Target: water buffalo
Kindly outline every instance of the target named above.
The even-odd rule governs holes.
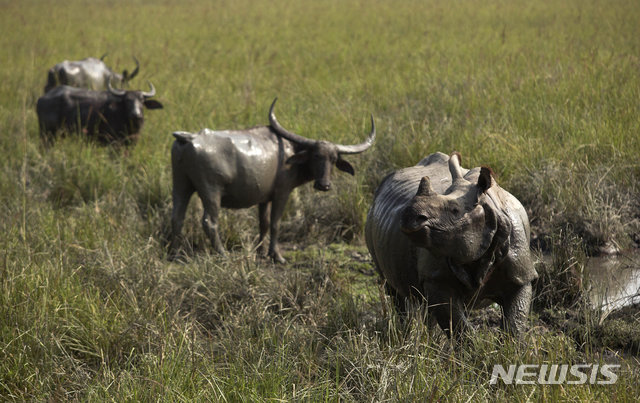
[[[523,330],[529,310],[532,291],[531,282],[537,278],[529,248],[530,234],[529,221],[524,208],[516,198],[498,185],[488,167],[469,169],[461,168],[459,153],[450,156],[440,153],[435,153],[423,159],[415,166],[399,170],[386,177],[377,189],[373,203],[368,213],[365,229],[366,242],[377,270],[385,281],[385,286],[399,311],[404,311],[406,298],[425,298],[439,325],[449,335],[461,335],[468,326],[465,309],[483,306],[484,302],[494,301],[503,307],[502,326],[516,335]]]
[[[277,262],[285,262],[278,248],[278,224],[291,191],[295,188],[313,180],[315,190],[326,191],[331,188],[330,176],[334,165],[340,170],[354,175],[354,169],[341,155],[362,153],[373,144],[376,134],[374,122],[371,115],[371,133],[364,143],[356,145],[339,145],[324,141],[312,140],[288,131],[279,124],[273,111],[276,100],[273,100],[269,114],[270,126],[262,126],[240,131],[215,131],[204,129],[198,133],[174,132],[175,140],[172,147],[173,198],[171,251],[175,250],[176,243],[181,232],[188,203],[193,193],[197,192],[203,204],[204,210],[202,225],[212,244],[213,248],[221,254],[225,254],[218,232],[218,215],[220,207],[233,208],[247,208],[257,204],[259,208],[259,253],[264,253],[266,232],[270,229],[270,241],[267,255]]]
[[[40,134],[45,143],[50,143],[55,137],[57,132],[62,129],[71,133],[76,132],[81,132],[95,138],[103,144],[111,143],[128,145],[134,142],[143,124],[143,108],[158,109],[164,106],[156,100],[148,99],[155,95],[156,91],[150,82],[150,92],[117,90],[108,83],[108,91],[97,91],[67,86],[59,86],[40,97],[37,102],[37,112],[40,129]]]
[[[44,89],[45,93],[60,85],[66,85],[74,87],[91,89],[96,90],[106,90],[109,80],[113,86],[120,88],[137,75],[139,71],[139,61],[134,57],[136,67],[130,75],[126,69],[120,74],[116,73],[109,68],[103,61],[106,54],[99,59],[91,57],[78,61],[70,61],[66,60],[53,66],[48,72],[47,83]]]

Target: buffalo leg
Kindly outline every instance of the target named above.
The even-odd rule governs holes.
[[[263,255],[265,254],[267,246],[266,247],[265,238],[267,233],[269,229],[269,218],[271,206],[270,202],[266,202],[264,203],[260,203],[258,212],[259,214],[259,230],[260,232],[258,244],[258,254]]]
[[[191,197],[195,190],[188,178],[174,178],[173,183],[172,200],[173,204],[171,220],[171,224],[172,230],[169,248],[170,255],[174,253],[179,244],[182,229],[184,222],[186,211]]]
[[[288,193],[275,198],[272,202],[271,209],[270,236],[270,241],[268,255],[270,257],[275,261],[281,263],[285,263],[286,261],[282,256],[279,250],[278,242],[279,222],[283,214],[288,196]]]
[[[515,335],[521,334],[526,328],[526,322],[529,312],[530,304],[532,296],[532,290],[531,283],[528,283],[503,296],[503,312],[502,327],[507,331]]]
[[[211,242],[213,249],[217,252],[223,255],[227,255],[219,236],[218,225],[218,218],[221,202],[221,196],[217,193],[212,193],[214,194],[200,195],[204,209],[204,213],[202,219],[202,225],[204,230]]]
[[[45,147],[48,148],[53,144],[53,142],[55,135],[55,131],[49,129],[46,125],[41,122],[39,122],[40,130],[40,137]]]

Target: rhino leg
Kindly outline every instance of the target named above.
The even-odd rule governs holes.
[[[271,202],[259,203],[258,217],[259,219],[259,229],[260,233],[258,243],[258,247],[257,251],[259,255],[265,255],[267,247],[265,241],[266,235],[269,230],[269,218],[271,207]]]
[[[222,255],[227,255],[219,236],[218,225],[218,219],[221,203],[221,197],[219,193],[215,192],[204,195],[200,195],[204,209],[204,213],[202,219],[202,225],[204,230],[211,242],[213,249]]]
[[[503,296],[503,311],[502,328],[515,335],[523,333],[526,329],[526,323],[529,312],[532,295],[532,287],[530,282],[521,286]]]
[[[173,206],[172,210],[171,223],[172,230],[169,251],[170,255],[174,254],[180,242],[180,237],[184,221],[187,208],[191,197],[195,190],[190,180],[186,177],[179,177],[175,174],[173,180],[172,200]]]
[[[468,330],[471,326],[467,318],[465,307],[461,299],[454,290],[441,284],[434,285],[427,290],[427,298],[429,310],[433,313],[439,326],[449,338],[453,337],[458,338]]]
[[[407,313],[407,310],[406,306],[407,298],[401,296],[389,283],[385,281],[384,285],[385,291],[392,301],[397,312],[400,316],[402,318],[406,317]]]
[[[286,261],[282,256],[279,250],[278,243],[279,222],[282,216],[288,197],[288,193],[283,195],[279,195],[274,198],[271,204],[270,240],[268,255],[270,257],[275,261],[281,263],[285,263]]]

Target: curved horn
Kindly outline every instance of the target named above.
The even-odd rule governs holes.
[[[156,92],[155,88],[151,82],[149,80],[148,83],[150,87],[150,91],[148,92],[142,92],[142,94],[145,98],[149,98],[155,96]]]
[[[455,182],[455,181],[463,178],[463,175],[461,165],[461,155],[456,151],[451,154],[449,161],[449,169],[452,176],[452,181]]]
[[[373,114],[371,114],[371,125],[372,129],[366,141],[360,144],[356,145],[336,145],[340,154],[354,154],[363,152],[371,147],[376,137],[376,131]]]
[[[118,96],[122,96],[125,95],[126,91],[125,90],[115,89],[112,87],[111,83],[111,79],[110,76],[107,82],[108,91],[114,95]]]
[[[140,66],[138,59],[134,56],[133,55],[134,62],[135,60],[136,67],[132,73],[130,75],[126,76],[126,81],[128,81],[132,79],[138,74]],[[125,76],[125,74],[122,75]]]
[[[316,142],[291,132],[283,128],[278,122],[273,111],[277,98],[277,96],[272,103],[270,108],[269,115],[269,121],[271,126],[278,135],[296,143],[304,145],[311,145]]]

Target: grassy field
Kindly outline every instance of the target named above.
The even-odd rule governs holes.
[[[640,244],[640,140],[640,3],[634,0],[504,1],[206,1],[0,0],[0,142],[3,152],[0,191],[0,400],[178,401],[385,400],[513,400],[634,401],[640,393],[638,313],[614,316],[605,320],[580,302],[585,256],[607,248],[628,249]],[[499,183],[518,197],[529,210],[535,248],[552,254],[552,263],[537,265],[542,274],[529,334],[516,341],[495,330],[495,310],[475,319],[482,325],[463,347],[454,349],[439,331],[430,331],[418,320],[401,323],[382,294],[361,236],[367,210],[378,181],[391,170],[414,164],[428,153],[461,151],[464,166],[490,165],[497,174]],[[225,211],[221,228],[230,256],[222,259],[210,250],[199,223],[201,207],[194,199],[185,224],[185,236],[192,250],[183,262],[168,262],[165,251],[171,207],[171,176],[169,152],[175,130],[232,129],[267,124],[268,106],[278,96],[277,118],[286,127],[305,136],[343,143],[361,142],[369,131],[369,113],[375,116],[379,136],[373,149],[362,155],[347,157],[356,169],[356,177],[335,173],[333,191],[321,195],[307,185],[299,190],[301,217],[289,212],[282,224],[286,265],[274,265],[250,252],[258,234],[254,210]],[[139,58],[142,70],[131,86],[146,89],[150,80],[166,108],[147,112],[141,142],[124,153],[67,137],[46,150],[40,143],[35,104],[43,89],[48,68],[61,61],[105,54],[107,63],[118,71],[133,68],[132,56]],[[615,385],[489,385],[493,364],[561,364],[606,362],[622,364]],[[576,293],[553,297],[567,285]]]

